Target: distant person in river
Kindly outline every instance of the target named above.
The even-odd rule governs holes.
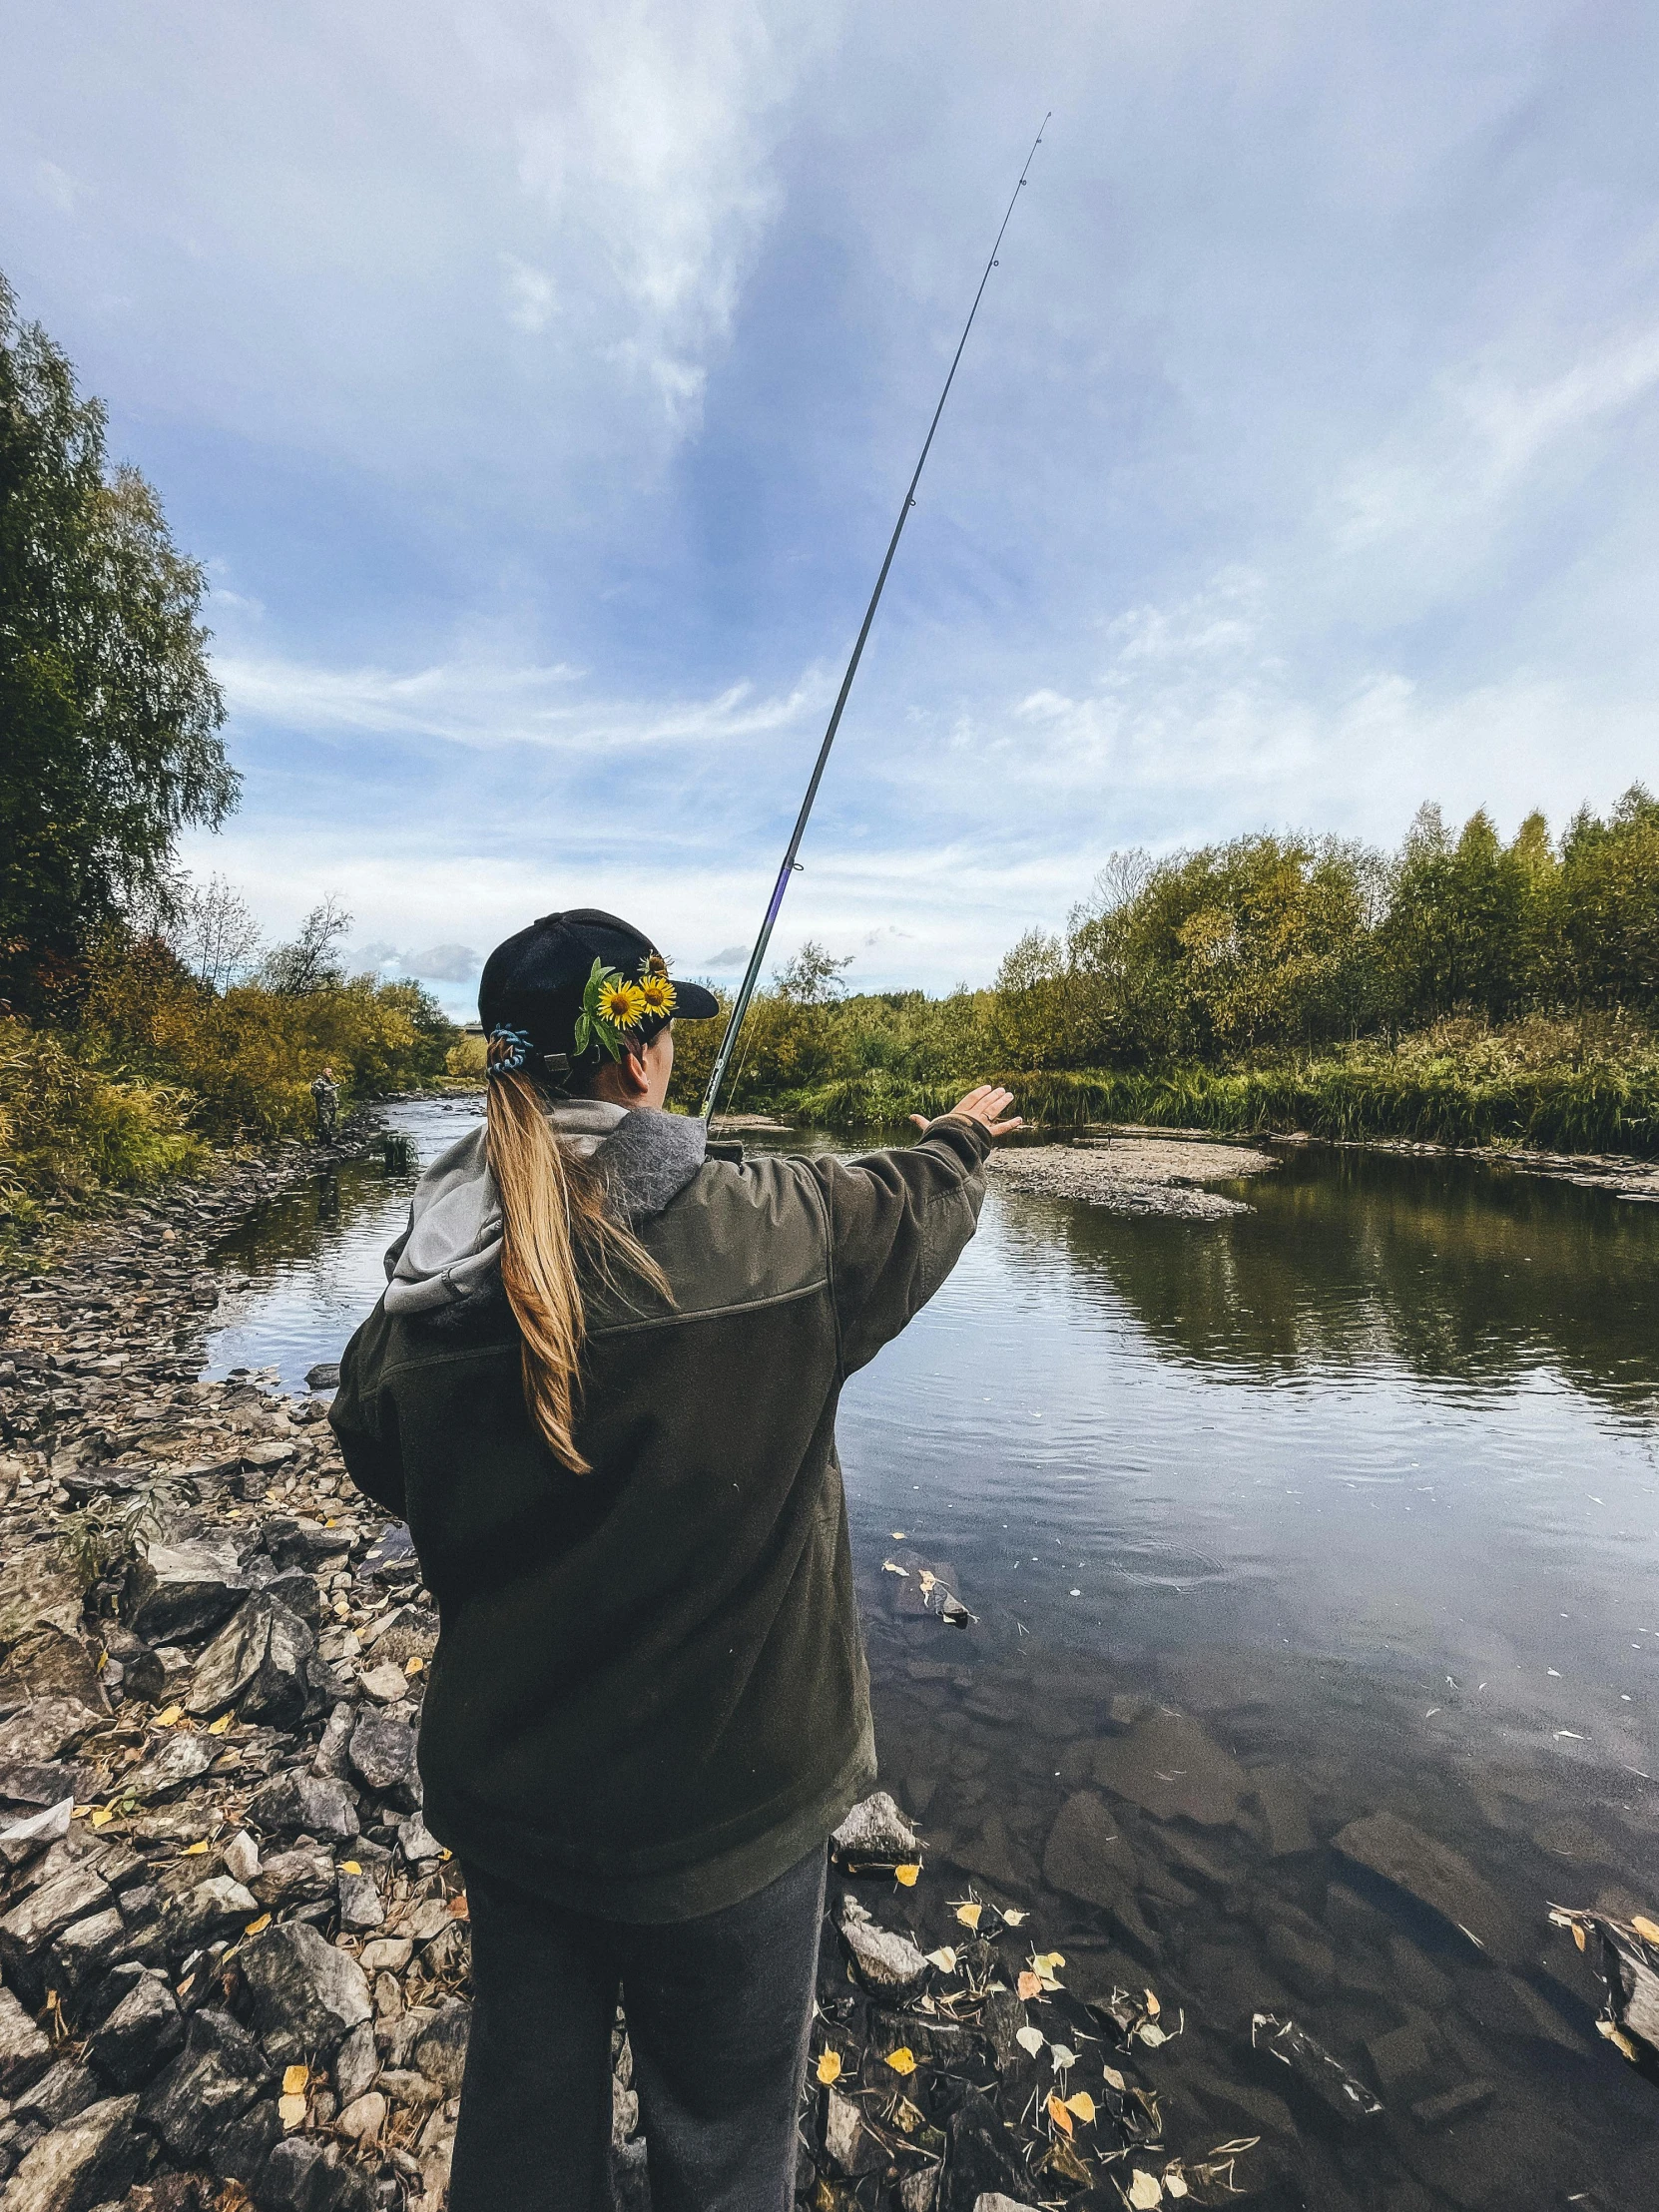
[[[976,1088],[905,1147],[856,1159],[759,1155],[710,1141],[703,1121],[665,1112],[677,1020],[713,1018],[715,997],[671,972],[649,937],[611,914],[581,909],[543,917],[496,948],[483,970],[479,1007],[487,1040],[486,1124],[437,1158],[417,1187],[406,1232],[387,1253],[387,1291],[347,1348],[330,1418],[358,1487],[408,1523],[442,1621],[419,1730],[425,1823],[460,1861],[469,1903],[475,1999],[453,2162],[449,2212],[610,2212],[613,2022],[624,2000],[655,2212],[787,2212],[795,2194],[797,2109],[809,2045],[830,1834],[875,1782],[876,1762],[834,1424],[839,1389],[938,1290],[975,1231],[991,1143],[1011,1127],[1006,1090]]]
[[[325,1066],[312,1080],[310,1088],[314,1106],[317,1142],[327,1145],[334,1144],[339,1093],[330,1066]]]

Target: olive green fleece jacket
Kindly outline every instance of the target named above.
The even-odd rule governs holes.
[[[948,1115],[911,1147],[860,1158],[710,1157],[658,1183],[644,1211],[617,1200],[674,1293],[590,1294],[579,1447],[593,1470],[579,1477],[557,1463],[527,1416],[520,1382],[520,1338],[497,1275],[436,1314],[375,1311],[348,1345],[330,1417],[357,1486],[409,1524],[442,1624],[422,1711],[419,1754],[428,1827],[462,1859],[557,1902],[640,1923],[691,1918],[752,1896],[822,1841],[875,1780],[875,1757],[834,1424],[839,1389],[937,1291],[976,1229],[990,1140],[978,1123]],[[628,1116],[631,1138],[678,1117]]]

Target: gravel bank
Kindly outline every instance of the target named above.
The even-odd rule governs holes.
[[[1269,1153],[1245,1146],[1162,1137],[1131,1135],[1088,1139],[1072,1145],[1010,1146],[991,1154],[991,1174],[1014,1186],[1049,1196],[1079,1199],[1117,1213],[1211,1219],[1252,1211],[1244,1201],[1202,1188],[1205,1184],[1263,1173],[1279,1164]]]

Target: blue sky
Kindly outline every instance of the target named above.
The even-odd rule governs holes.
[[[1003,204],[1043,110],[1055,113],[975,329],[816,815],[778,942],[823,937],[867,985],[983,980],[1023,928],[1060,923],[1114,845],[1170,845],[1292,824],[1393,841],[1419,801],[1563,817],[1658,773],[1659,142],[1651,128],[1659,17],[1639,5],[1203,4],[1034,6],[480,5],[5,4],[0,102],[0,267],[110,404],[113,448],[158,483],[179,541],[205,561],[243,810],[187,857],[242,884],[274,932],[331,890],[351,907],[359,946],[484,948],[539,910],[592,901],[635,915],[694,973],[751,937],[886,534]],[[466,961],[453,956],[442,995],[466,1002]]]

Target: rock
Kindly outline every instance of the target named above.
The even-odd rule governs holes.
[[[47,2069],[52,2059],[52,2047],[48,2039],[10,1989],[0,1986],[0,2096],[10,2100]]]
[[[407,1964],[413,1952],[413,1942],[406,1937],[379,1937],[366,1942],[358,1958],[366,1974],[382,1972],[400,1973]]]
[[[934,2212],[940,2177],[940,2168],[930,2165],[913,2169],[902,2177],[897,2186],[896,2197],[898,2212]]]
[[[266,2058],[255,2039],[227,2012],[204,2006],[190,2018],[185,2046],[151,2085],[143,2098],[142,2117],[159,2134],[175,2157],[193,2164],[209,2149],[220,2129],[249,2106],[268,2073]]]
[[[1512,1964],[1524,1958],[1525,1938],[1513,1915],[1473,1868],[1456,1852],[1385,1810],[1347,1825],[1335,1838],[1335,1848],[1346,1857],[1395,1885],[1444,1918],[1492,1955]]]
[[[1369,2039],[1366,2046],[1375,2077],[1383,2099],[1397,2101],[1419,2092],[1442,2073],[1445,2063],[1445,2047],[1426,2021],[1413,2019],[1394,2029]]]
[[[889,1794],[878,1791],[852,1808],[830,1839],[837,1856],[844,1861],[870,1861],[884,1864],[913,1862],[920,1857],[920,1842]]]
[[[48,1696],[62,1697],[99,1713],[108,1713],[109,1703],[99,1679],[96,1660],[80,1637],[51,1624],[41,1624],[22,1637],[0,1664],[0,1711]]]
[[[16,2115],[38,2118],[51,2128],[64,2125],[97,2102],[102,2094],[102,2086],[90,2067],[61,2060],[12,2102]]]
[[[331,2051],[349,2030],[372,2015],[368,1986],[357,1960],[330,1944],[304,1921],[277,1924],[247,1941],[238,1960],[251,1994],[255,2026],[273,2062],[279,2065],[311,2061],[317,2054]]]
[[[103,1911],[73,1923],[56,1937],[48,1949],[50,1979],[65,1997],[74,1997],[88,1982],[101,1975],[122,1956],[127,1947],[127,1929],[122,1914],[113,1904]]]
[[[12,1978],[74,1922],[102,1912],[114,1904],[114,1896],[94,1865],[75,1865],[41,1884],[0,1919],[0,1957]]]
[[[1435,2130],[1484,2106],[1495,2094],[1495,2084],[1485,2079],[1470,2079],[1443,2091],[1425,2097],[1410,2105],[1411,2117],[1425,2131]]]
[[[870,1924],[843,1923],[839,1932],[860,1981],[875,1994],[892,1997],[904,1996],[919,1987],[928,1970],[926,1958],[908,1938]]]
[[[970,2088],[948,2123],[949,2153],[944,2212],[973,2212],[983,2196],[999,2194],[1020,2202],[1019,2192],[1026,2176],[1016,2139],[980,2090]]]
[[[248,1590],[231,1536],[226,1534],[169,1544],[156,1541],[128,1576],[128,1620],[133,1630],[152,1644],[198,1637],[218,1627],[242,1602]]]
[[[336,1878],[334,1863],[328,1853],[315,1846],[304,1846],[267,1858],[249,1885],[260,1906],[276,1914],[302,1904],[318,1902],[333,1895]]]
[[[44,1545],[32,1545],[19,1550],[0,1567],[0,1648],[13,1646],[40,1625],[49,1625],[69,1634],[77,1633],[82,1616],[83,1588],[76,1576],[57,1564],[55,1552]]]
[[[370,2143],[377,2140],[384,2126],[389,2110],[386,2097],[370,2089],[343,2106],[334,2123],[336,2132],[352,2141]]]
[[[350,1738],[356,1723],[358,1709],[352,1703],[342,1702],[332,1708],[313,1756],[312,1769],[316,1775],[337,1780],[343,1779],[347,1770],[347,1751]]]
[[[1317,1849],[1317,1842],[1309,1824],[1304,1796],[1290,1775],[1279,1770],[1259,1769],[1252,1771],[1251,1779],[1258,1809],[1261,1813],[1270,1855],[1276,1858],[1302,1855]]]
[[[441,1856],[443,1848],[439,1841],[426,1826],[421,1816],[417,1813],[398,1824],[398,1842],[404,1858],[411,1866],[434,1860]]]
[[[105,1714],[67,1695],[38,1697],[0,1723],[0,1765],[53,1762],[105,1720]]]
[[[381,1712],[366,1711],[357,1719],[349,1739],[348,1755],[351,1767],[369,1789],[379,1794],[406,1784],[416,1771],[416,1732],[404,1723]]]
[[[372,1876],[364,1872],[353,1874],[340,1872],[337,1877],[340,1923],[342,1928],[357,1932],[363,1932],[379,1928],[385,1920],[384,1907]]]
[[[1269,1960],[1290,1986],[1300,1994],[1311,1997],[1326,1993],[1335,1987],[1337,1974],[1336,1953],[1330,1944],[1300,1931],[1282,1920],[1271,1924],[1264,1940]]]
[[[380,2071],[379,2058],[372,2022],[363,2020],[350,2030],[343,2039],[335,2056],[334,2069],[335,2086],[343,2107],[347,2107],[373,2085]]]
[[[1190,1716],[1155,1711],[1124,1736],[1105,1738],[1094,1746],[1094,1778],[1103,1787],[1161,1820],[1183,1818],[1206,1828],[1233,1824],[1253,1780],[1246,1770]]]
[[[249,1597],[200,1657],[185,1703],[188,1712],[203,1718],[234,1707],[244,1719],[279,1729],[293,1729],[303,1717],[311,1693],[307,1666],[315,1650],[315,1639],[305,1623],[266,1591]]]
[[[292,2135],[275,2145],[260,2177],[260,2204],[263,2212],[352,2212],[369,2202],[365,2184],[353,2170],[342,2165],[336,2146],[301,2135]]]
[[[458,2094],[463,2074],[471,2024],[471,2006],[459,1999],[452,1999],[439,2006],[412,2046],[413,2061],[421,2074],[441,2087],[446,2094]]]
[[[68,1835],[75,1801],[71,1793],[54,1805],[10,1823],[0,1829],[0,1859],[7,1867],[15,1868]]]
[[[836,2088],[830,2087],[825,2093],[824,2148],[831,2167],[841,2178],[852,2179],[865,2172],[880,2170],[886,2166],[886,2153],[879,2141],[864,2129],[859,2105]]]
[[[245,1830],[236,1832],[221,1848],[221,1858],[228,1874],[246,1886],[261,1872],[261,1856],[253,1839]]]
[[[333,1780],[290,1770],[272,1779],[255,1796],[247,1808],[250,1824],[267,1834],[295,1835],[302,1832],[316,1838],[331,1841],[346,1841],[359,1833],[356,1810],[346,1785]]]
[[[1000,2192],[983,2192],[974,2203],[973,2212],[1035,2212],[1033,2208],[1022,2200],[1016,2200]]]
[[[220,1748],[217,1742],[195,1734],[179,1733],[169,1738],[162,1749],[123,1780],[124,1791],[143,1801],[167,1800],[208,1771]]]
[[[1134,1855],[1117,1830],[1119,1825],[1100,1798],[1083,1791],[1067,1799],[1051,1828],[1042,1863],[1043,1878],[1051,1888],[1091,1904],[1111,1908],[1132,1897],[1138,1880]]]
[[[359,1686],[366,1695],[380,1704],[395,1704],[403,1699],[409,1687],[408,1680],[402,1668],[388,1661],[362,1671],[359,1677]]]
[[[106,2099],[87,2107],[65,2126],[54,2130],[33,2145],[12,2177],[1,2200],[5,2212],[91,2212],[94,2207],[120,2201],[143,2168],[148,2153],[135,2128],[140,2099],[135,2095]]]
[[[170,1985],[162,1974],[146,1970],[90,2037],[88,2048],[92,2060],[122,2091],[139,2088],[184,2041],[184,2024]]]
[[[303,1569],[311,1571],[335,1561],[351,1547],[352,1531],[342,1526],[330,1528],[308,1518],[289,1519],[282,1517],[267,1522],[265,1530],[266,1551],[279,1569]]]
[[[214,2172],[223,2179],[236,2179],[246,2184],[258,2181],[265,2171],[267,2162],[283,2131],[276,2099],[262,2096],[238,2118],[220,2129],[209,2153]]]
[[[205,1947],[217,1938],[238,1936],[260,1913],[259,1903],[249,1890],[227,1874],[206,1878],[178,1900],[168,1924],[169,1944],[181,1956],[196,1948]]]
[[[1287,2078],[1330,2113],[1349,2125],[1374,2120],[1383,2111],[1380,2101],[1328,2051],[1294,2021],[1266,2013],[1256,2013],[1251,2028],[1251,2047],[1274,2066],[1276,2087],[1282,2088]]]
[[[313,1365],[306,1373],[304,1380],[307,1389],[317,1391],[338,1388],[340,1371],[338,1362],[325,1362]]]
[[[128,1699],[156,1703],[160,1701],[166,1684],[166,1674],[163,1664],[149,1644],[123,1624],[100,1621],[99,1636],[109,1657],[123,1668],[123,1689]]]

